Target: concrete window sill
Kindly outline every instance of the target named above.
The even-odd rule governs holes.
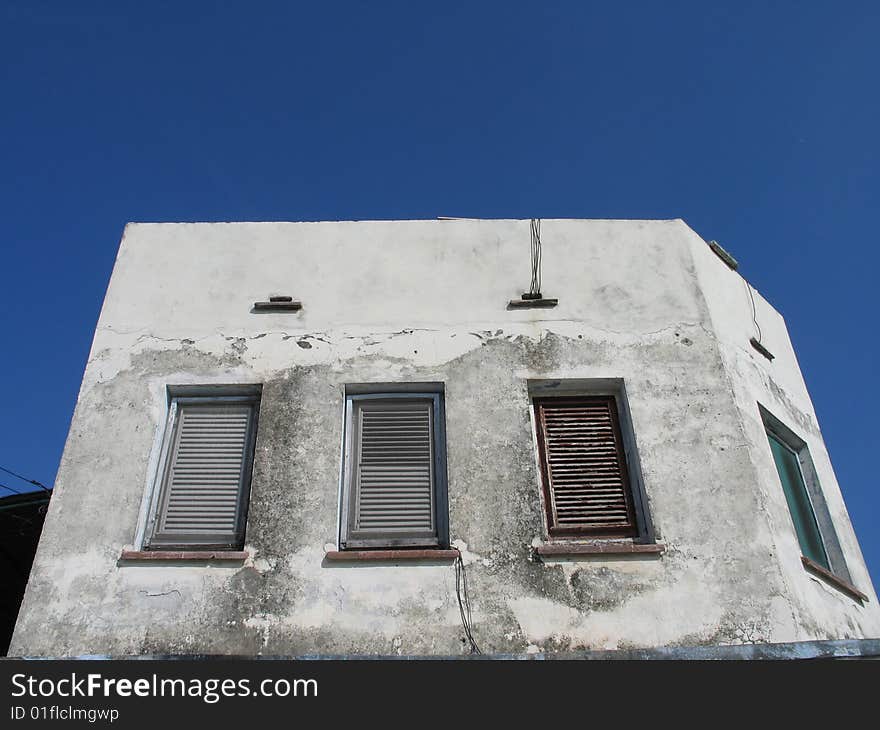
[[[832,573],[806,556],[802,556],[801,559],[805,568],[810,572],[844,593],[861,602],[866,602],[869,600],[867,595],[863,593],[850,583],[836,576]]]
[[[553,542],[534,547],[534,554],[539,557],[617,556],[658,556],[664,552],[666,548],[664,544],[644,544],[620,542],[569,543],[563,542]]]
[[[177,551],[155,550],[131,550],[123,549],[119,558],[119,563],[159,563],[206,562],[219,562],[228,563],[245,561],[249,554],[243,551],[223,550],[195,550]]]
[[[424,562],[449,562],[458,558],[461,552],[457,549],[389,549],[385,550],[341,550],[327,551],[324,558],[329,562],[390,562],[394,563],[401,562],[411,563]]]

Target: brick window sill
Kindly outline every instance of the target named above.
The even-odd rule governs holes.
[[[534,547],[534,554],[540,557],[567,557],[590,556],[633,556],[637,555],[652,556],[658,556],[667,550],[664,544],[646,544],[618,542],[575,543],[554,542]]]
[[[332,562],[446,562],[454,560],[460,556],[460,551],[456,549],[389,549],[385,550],[334,550],[325,552],[325,560]]]
[[[806,556],[802,556],[801,560],[807,571],[815,575],[839,590],[853,598],[861,602],[866,602],[869,600],[867,595],[858,590],[855,586],[835,575]]]
[[[181,551],[159,550],[124,550],[120,553],[119,562],[144,563],[217,562],[242,562],[247,559],[248,553],[244,551],[222,550],[189,550]]]

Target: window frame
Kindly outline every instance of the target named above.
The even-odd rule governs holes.
[[[808,444],[759,402],[758,407],[765,434],[768,452],[773,469],[798,547],[802,558],[815,564],[814,560],[806,556],[795,526],[794,522],[769,439],[773,438],[796,457],[805,492],[816,529],[828,563],[827,567],[817,564],[820,568],[824,568],[834,576],[851,584],[852,580],[819,478],[812,460]]]
[[[591,542],[618,542],[622,540],[636,544],[656,544],[656,533],[650,514],[624,380],[620,378],[599,378],[593,379],[543,380],[528,380],[530,414],[533,425],[534,452],[536,457],[545,535],[549,541],[562,543],[587,540]],[[584,400],[603,399],[614,404],[611,410],[616,446],[625,478],[625,495],[631,508],[635,529],[625,531],[595,529],[551,528],[552,510],[549,492],[550,486],[538,404],[539,401]]]
[[[245,537],[255,456],[255,450],[261,402],[261,388],[245,387],[241,388],[201,386],[188,386],[168,390],[168,410],[155,475],[152,481],[148,508],[140,542],[142,550],[156,552],[182,550],[238,551],[242,549]],[[166,508],[168,483],[171,472],[174,448],[180,423],[180,411],[187,406],[222,405],[229,404],[248,404],[252,408],[246,441],[237,505],[238,517],[234,539],[223,541],[200,540],[198,536],[179,539],[166,539],[157,534],[161,511]]]
[[[449,544],[448,490],[446,444],[445,404],[443,384],[383,384],[360,386],[346,386],[344,410],[343,444],[342,449],[339,503],[338,545],[340,550],[435,549],[447,549]],[[368,538],[352,535],[354,487],[356,465],[354,444],[356,420],[356,410],[362,403],[380,400],[431,401],[432,437],[432,491],[434,534],[429,537],[396,537],[380,536]]]

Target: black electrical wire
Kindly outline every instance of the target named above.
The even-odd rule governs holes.
[[[529,292],[530,295],[540,295],[541,285],[541,259],[542,255],[541,232],[541,223],[540,219],[531,219],[530,229],[531,239],[531,280]]]
[[[47,487],[39,481],[30,479],[8,469],[4,467],[0,466],[0,470],[15,477],[34,485],[39,487],[46,491],[50,493],[51,489]],[[5,488],[10,489],[9,486]]]
[[[756,314],[756,307],[754,298],[752,288],[748,282],[744,280],[746,286],[750,297],[753,319],[758,335],[757,340],[758,343],[761,344],[762,338],[762,334],[761,329],[757,321]]]
[[[471,654],[480,654],[482,653],[477,644],[472,632],[472,626],[471,609],[469,600],[467,578],[464,564],[460,553],[455,560],[456,590],[462,624],[464,629],[465,635],[469,644]]]
[[[2,488],[8,490],[13,493],[20,495],[25,493],[15,489],[4,484],[0,483],[0,488]]]

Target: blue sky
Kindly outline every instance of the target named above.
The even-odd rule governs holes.
[[[3,419],[0,423],[0,464],[51,485],[55,475],[94,328],[123,227],[127,221],[249,220],[468,217],[684,218],[703,238],[720,240],[741,262],[741,272],[785,315],[851,515],[875,581],[880,577],[875,413],[880,411],[876,290],[880,130],[880,4],[874,2],[666,3],[364,2],[61,2],[0,0],[0,209],[2,216]],[[0,483],[28,487],[4,474]]]

